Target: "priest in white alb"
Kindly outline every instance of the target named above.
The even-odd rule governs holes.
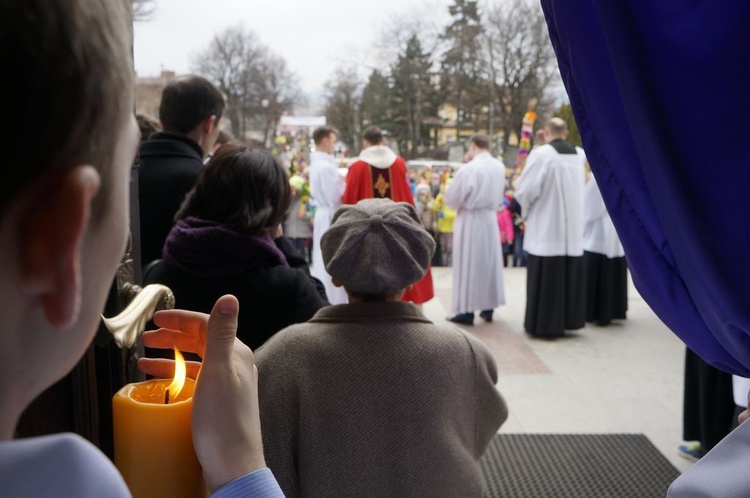
[[[527,299],[524,325],[526,332],[533,336],[550,338],[563,336],[566,330],[584,328],[586,319],[586,299],[585,264],[583,256],[583,196],[586,158],[581,149],[577,149],[565,140],[568,134],[567,124],[561,118],[553,118],[544,126],[544,136],[546,144],[533,149],[529,155],[525,166],[515,185],[515,198],[520,205],[526,221],[526,230],[524,236],[524,249],[528,252],[527,287]]]
[[[628,290],[627,265],[624,252],[613,223],[607,211],[595,178],[591,176],[584,189],[584,240],[583,244],[586,269],[587,292],[587,322],[595,322],[601,326],[608,325],[614,319],[626,319]]]
[[[492,157],[489,151],[490,143],[488,137],[476,134],[470,140],[468,156],[471,160],[460,168],[445,192],[445,199],[449,207],[456,210],[453,244],[453,296],[452,305],[454,314],[448,321],[465,325],[473,325],[475,311],[479,310],[481,318],[488,322],[492,321],[494,308],[505,303],[502,252],[497,217],[497,210],[503,199],[505,180],[505,168],[503,162]]]
[[[311,193],[316,205],[313,229],[312,274],[324,284],[328,300],[332,304],[344,304],[348,302],[348,298],[343,288],[334,286],[331,277],[325,269],[320,246],[321,237],[329,228],[335,211],[341,206],[343,193],[346,185],[343,177],[340,173],[333,154],[337,136],[335,130],[328,126],[317,128],[313,133],[313,139],[317,150],[310,153],[309,177]]]

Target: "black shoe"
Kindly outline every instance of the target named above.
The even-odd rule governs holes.
[[[447,320],[454,323],[465,325],[474,325],[474,313],[460,313],[452,317],[448,317]]]
[[[484,310],[480,312],[479,316],[484,320],[490,324],[493,320],[493,310]]]

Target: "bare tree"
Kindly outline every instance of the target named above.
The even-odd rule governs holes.
[[[255,74],[260,78],[257,82],[258,94],[260,107],[251,111],[263,121],[264,142],[267,147],[276,132],[278,123],[282,115],[293,110],[295,104],[302,100],[302,92],[297,83],[297,78],[288,68],[286,60],[274,54],[268,54],[261,60],[259,69]]]
[[[359,152],[359,134],[361,126],[360,110],[361,104],[361,84],[355,68],[346,68],[342,66],[336,69],[334,73],[325,86],[327,100],[325,112],[328,123],[338,129],[340,138],[350,149],[354,154]]]
[[[496,4],[488,9],[486,18],[484,34],[487,65],[487,77],[491,84],[491,100],[495,108],[499,126],[504,132],[504,148],[506,148],[512,132],[518,130],[531,98],[538,99],[537,112],[543,114],[550,112],[551,102],[549,89],[557,74],[554,52],[548,37],[545,21],[540,7],[525,0],[513,0]]]
[[[258,38],[254,33],[240,25],[226,30],[216,35],[205,50],[193,56],[192,65],[194,71],[214,81],[226,96],[228,107],[227,112],[233,135],[246,139],[250,130],[255,131],[266,146],[275,133],[277,124],[282,114],[292,109],[295,103],[301,99],[301,92],[296,83],[296,78],[289,69],[285,60],[271,52]]]
[[[255,34],[239,26],[230,28],[214,36],[208,47],[203,51],[193,56],[192,61],[193,70],[215,82],[226,96],[228,106],[227,113],[230,120],[233,135],[245,138],[247,127],[246,110],[253,93],[253,73],[258,66],[266,51]]]
[[[394,63],[402,52],[411,38],[416,37],[419,41],[424,51],[430,54],[438,51],[442,43],[442,34],[444,30],[444,2],[440,0],[424,0],[421,4],[411,6],[409,10],[394,12],[379,29],[375,45],[378,56],[379,70]]]

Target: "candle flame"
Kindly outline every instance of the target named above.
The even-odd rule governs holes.
[[[175,355],[175,374],[172,382],[167,389],[169,393],[169,399],[175,400],[182,390],[185,384],[186,376],[186,363],[182,354],[176,348],[174,349]]]

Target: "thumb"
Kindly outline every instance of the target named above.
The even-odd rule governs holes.
[[[205,350],[204,362],[211,364],[230,364],[232,359],[233,348],[236,337],[238,322],[239,304],[237,299],[231,295],[225,295],[218,299],[212,310],[208,321]]]

